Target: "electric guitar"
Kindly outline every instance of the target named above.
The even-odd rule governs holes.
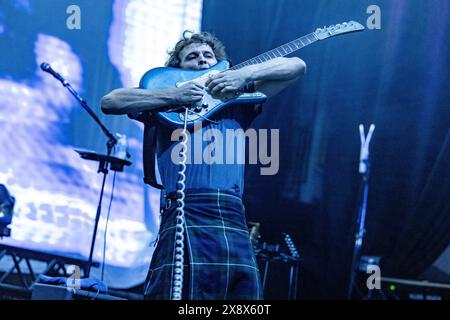
[[[139,87],[143,89],[165,89],[179,86],[192,81],[204,86],[210,76],[228,70],[236,70],[246,66],[261,63],[279,57],[283,57],[315,42],[339,35],[364,30],[364,26],[354,21],[344,22],[344,23],[322,28],[318,28],[316,31],[287,43],[257,56],[232,67],[231,68],[228,60],[221,61],[212,67],[204,70],[186,70],[178,68],[167,67],[155,68],[145,73],[141,79]],[[186,106],[178,106],[170,107],[166,110],[158,113],[158,117],[166,123],[172,126],[180,127],[184,126],[185,120],[188,127],[192,126],[199,121],[207,119],[226,106],[236,104],[259,104],[265,102],[267,98],[262,92],[230,94],[219,94],[211,95],[205,90],[202,100],[194,104]]]

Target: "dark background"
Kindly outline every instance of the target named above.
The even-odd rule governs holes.
[[[372,122],[376,127],[370,147],[371,169],[365,237],[362,254],[381,256],[381,275],[417,279],[444,250],[450,242],[449,196],[450,192],[450,96],[449,92],[450,48],[444,32],[450,29],[449,1],[361,1],[227,0],[229,1],[204,1],[203,30],[212,32],[225,43],[229,57],[236,64],[313,31],[318,27],[354,20],[366,25],[368,5],[377,4],[381,10],[381,29],[346,35],[316,43],[295,53],[307,63],[307,72],[297,83],[264,105],[264,112],[254,123],[255,128],[280,128],[280,170],[276,176],[260,176],[258,166],[247,167],[245,196],[248,220],[261,222],[262,241],[281,244],[281,232],[290,232],[304,260],[301,265],[299,298],[345,298],[349,278],[361,178],[358,172],[360,144],[358,125],[364,123],[366,131]],[[272,285],[281,283],[279,270]]]

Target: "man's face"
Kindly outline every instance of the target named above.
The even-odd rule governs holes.
[[[181,50],[179,55],[180,59],[180,67],[183,69],[197,70],[206,69],[211,67],[218,63],[214,53],[212,49],[208,44],[196,43],[192,43]]]

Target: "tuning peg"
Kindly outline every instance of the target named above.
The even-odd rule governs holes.
[[[336,27],[338,29],[342,28],[341,27],[341,24],[337,24]]]
[[[347,22],[345,22],[341,25],[344,27],[347,27]]]

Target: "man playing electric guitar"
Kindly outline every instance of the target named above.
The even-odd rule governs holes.
[[[146,127],[144,139],[144,180],[151,185],[164,188],[161,196],[165,203],[162,208],[161,223],[156,248],[153,255],[145,287],[145,299],[173,299],[174,287],[174,271],[180,263],[185,266],[182,272],[182,299],[211,299],[220,300],[229,299],[242,300],[263,298],[260,276],[250,240],[242,200],[244,185],[244,164],[195,161],[198,157],[194,148],[188,149],[191,161],[186,165],[184,173],[184,230],[182,260],[175,262],[180,257],[174,248],[176,244],[176,222],[179,194],[179,163],[174,162],[172,152],[178,141],[173,141],[172,136],[175,129],[157,118],[157,113],[169,109],[178,108],[193,113],[192,108],[186,108],[199,102],[206,95],[217,97],[238,95],[244,92],[260,92],[270,97],[284,89],[305,72],[306,64],[298,57],[280,57],[264,62],[246,66],[236,70],[229,70],[209,75],[205,82],[189,81],[177,86],[162,88],[123,88],[114,90],[101,99],[103,113],[119,115],[125,114],[144,123]],[[186,70],[206,70],[227,59],[223,44],[208,32],[192,33],[185,31],[182,38],[171,52],[166,66]],[[254,105],[229,105],[202,121],[202,127],[189,128],[191,147],[197,138],[202,140],[201,159],[206,143],[202,134],[195,131],[213,129],[220,131],[225,138],[227,129],[246,130],[260,110]],[[154,152],[148,151],[154,146],[162,183],[157,183],[154,172]],[[210,150],[211,154],[223,152],[227,154],[227,146],[235,147],[234,143],[224,141],[224,150]]]

